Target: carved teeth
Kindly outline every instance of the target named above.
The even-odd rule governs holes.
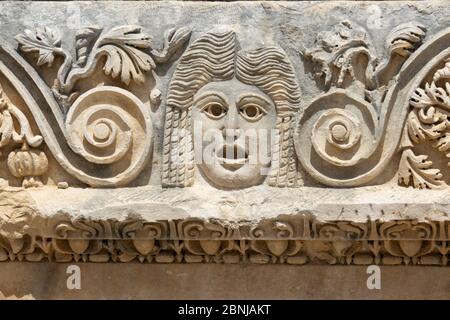
[[[248,154],[245,149],[240,146],[236,144],[231,145],[224,145],[222,149],[219,148],[216,154],[217,159],[218,157],[219,162],[222,166],[228,170],[232,170],[233,171],[237,170],[243,166],[248,160]]]

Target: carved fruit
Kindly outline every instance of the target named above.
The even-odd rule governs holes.
[[[153,239],[144,239],[146,240],[138,239],[133,239],[132,242],[137,251],[143,255],[145,255],[149,254],[152,250],[154,246],[155,240]]]
[[[399,243],[399,245],[402,250],[407,256],[412,257],[419,253],[420,250],[422,246],[422,240],[400,240]]]
[[[277,256],[279,256],[285,252],[288,246],[288,241],[286,240],[270,240],[266,241],[267,246],[271,253]]]
[[[69,245],[74,252],[78,254],[81,254],[88,248],[89,244],[89,240],[81,239],[68,239]]]
[[[161,102],[161,94],[162,94],[160,90],[158,89],[152,89],[150,93],[150,101],[153,106],[159,106]]]
[[[36,149],[25,150],[15,150],[9,154],[7,163],[10,171],[15,177],[20,178],[24,178],[22,183],[23,187],[36,187],[42,185],[41,181],[38,177],[46,173],[48,169],[48,160],[44,152]]]
[[[221,241],[215,240],[200,240],[200,245],[203,250],[209,255],[213,255],[216,254],[220,247],[221,243]]]

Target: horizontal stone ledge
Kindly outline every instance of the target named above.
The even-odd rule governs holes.
[[[300,189],[256,187],[222,193],[218,189],[201,187],[163,189],[159,187],[148,186],[133,188],[107,189],[92,189],[70,188],[62,190],[49,187],[30,189],[11,188],[0,193],[0,200],[6,213],[2,217],[2,233],[19,235],[27,233],[56,238],[92,238],[114,239],[135,238],[182,239],[259,239],[263,240],[280,239],[328,239],[332,238],[352,240],[367,239],[371,240],[384,239],[447,239],[450,220],[448,216],[450,202],[443,192],[431,190],[417,190],[394,187],[372,187],[345,189],[305,188]],[[390,236],[386,235],[384,229],[380,232],[377,228],[408,223],[412,227],[429,226],[430,233],[413,235],[395,232]],[[331,228],[322,234],[319,228],[335,226],[344,233],[331,234]]]
[[[248,263],[265,264],[269,263],[292,264],[318,263],[337,264],[378,264],[393,265],[404,264],[447,265],[450,242],[450,221],[447,217],[448,203],[442,192],[430,190],[393,189],[374,187],[343,189],[307,188],[297,189],[269,188],[260,186],[222,194],[213,188],[167,189],[151,187],[112,189],[88,189],[70,188],[62,190],[48,187],[27,190],[11,188],[0,193],[3,213],[1,222],[0,261],[56,261],[178,263]]]

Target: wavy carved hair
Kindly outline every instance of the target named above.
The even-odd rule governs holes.
[[[191,129],[191,113],[194,96],[199,89],[210,82],[231,80],[234,76],[243,83],[256,86],[270,97],[274,102],[277,113],[277,120],[276,127],[279,131],[279,140],[272,145],[272,156],[271,171],[268,178],[269,185],[281,187],[297,185],[298,176],[297,163],[292,138],[294,113],[299,109],[301,93],[296,80],[293,69],[284,51],[275,47],[268,47],[246,52],[237,52],[238,46],[234,32],[230,31],[225,33],[208,33],[196,40],[183,55],[177,67],[169,87],[167,102],[163,148],[163,160],[162,185],[168,187],[181,187],[192,186],[194,179],[194,152]]]

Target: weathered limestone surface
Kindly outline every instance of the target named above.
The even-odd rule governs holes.
[[[0,2],[0,259],[5,265],[26,262],[204,263],[229,265],[236,264],[418,265],[448,266],[450,250],[450,213],[448,160],[450,153],[450,10],[447,1],[419,2],[129,2]]]
[[[29,263],[11,262],[3,265],[0,280],[2,287],[0,295],[10,299],[172,299],[327,299],[449,299],[449,268],[430,266],[411,266],[407,267],[389,266],[381,266],[381,290],[369,290],[366,285],[367,275],[365,266],[353,266],[306,265],[302,266],[276,265],[184,264],[142,264],[138,263],[114,264],[83,263],[79,264],[81,272],[81,290],[69,290],[66,285],[67,277],[66,268],[73,263]],[[168,314],[177,313],[177,308],[168,308]]]

